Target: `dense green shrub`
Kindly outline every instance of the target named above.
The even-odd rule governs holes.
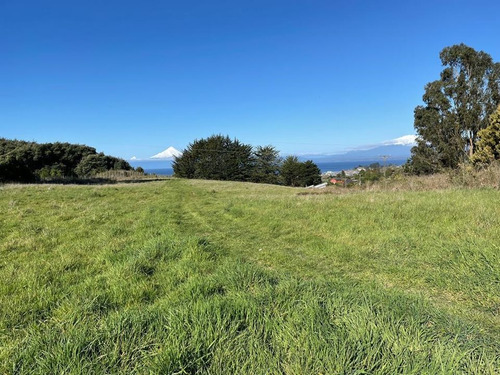
[[[490,121],[489,126],[482,130],[478,134],[479,140],[477,144],[477,150],[471,159],[475,165],[487,165],[496,160],[500,160],[500,105],[495,112],[490,117]]]
[[[282,160],[279,155],[279,151],[272,146],[257,146],[253,153],[254,159],[254,163],[251,178],[251,182],[275,184],[279,183],[279,177]]]
[[[208,138],[197,140],[188,145],[181,156],[176,158],[173,164],[174,173],[177,177],[219,180],[249,181],[253,165],[252,150],[252,146],[241,143],[237,140],[231,140],[228,136],[214,135]]]
[[[80,162],[75,169],[75,173],[80,177],[88,177],[93,175],[99,173],[110,170],[132,170],[131,166],[125,161],[112,156],[108,156],[102,153],[97,154],[93,154],[85,156]]]
[[[83,176],[88,174],[79,173],[76,171],[87,171],[90,160],[94,160],[94,164],[100,164],[100,171],[112,169],[131,169],[131,167],[125,160],[97,153],[95,148],[84,145],[57,142],[40,144],[35,142],[30,142],[0,138],[0,181],[25,182],[33,182],[46,179],[55,178],[61,178]],[[83,160],[88,160],[83,164],[81,164]]]
[[[310,160],[301,163],[296,156],[288,156],[284,161],[281,167],[281,180],[284,185],[293,186],[308,186],[317,184],[321,182],[320,171],[317,165]]]

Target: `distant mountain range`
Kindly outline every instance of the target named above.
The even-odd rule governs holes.
[[[325,154],[319,155],[317,154],[301,155],[300,159],[305,160],[310,159],[316,162],[334,162],[357,161],[361,162],[366,161],[374,162],[377,161],[384,162],[384,157],[389,165],[391,160],[400,162],[409,158],[413,144],[396,145],[392,144],[390,145],[385,145],[363,150],[353,150],[340,154],[333,154],[329,155]]]
[[[367,146],[337,154],[304,154],[299,156],[299,160],[312,160],[316,163],[344,163],[362,165],[370,164],[376,162],[390,164],[403,164],[411,155],[411,149],[415,144],[416,135],[408,135],[373,145],[367,145]],[[170,168],[175,157],[181,156],[182,152],[171,146],[147,159],[139,160],[133,156],[130,160],[130,164],[135,167],[140,166],[147,168]]]

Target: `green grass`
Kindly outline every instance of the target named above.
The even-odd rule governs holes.
[[[342,195],[299,195],[300,189],[240,183],[169,180],[161,182],[99,186],[5,186],[0,188],[0,373],[31,374],[175,373],[180,374],[495,374],[500,372],[500,191],[491,189],[464,189],[418,192],[364,192]]]

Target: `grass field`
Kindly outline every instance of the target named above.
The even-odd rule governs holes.
[[[0,374],[112,374],[116,373],[219,374],[500,374],[500,191],[492,189],[455,189],[431,191],[365,192],[313,195],[299,193],[306,190],[254,184],[175,180],[100,186],[0,186]]]

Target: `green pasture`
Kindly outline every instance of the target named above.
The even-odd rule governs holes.
[[[310,194],[310,190],[244,183],[170,179],[165,181],[94,186],[32,185],[0,185],[0,374],[450,374],[500,374],[500,191],[493,189],[454,189],[430,191],[358,192],[343,194]]]

